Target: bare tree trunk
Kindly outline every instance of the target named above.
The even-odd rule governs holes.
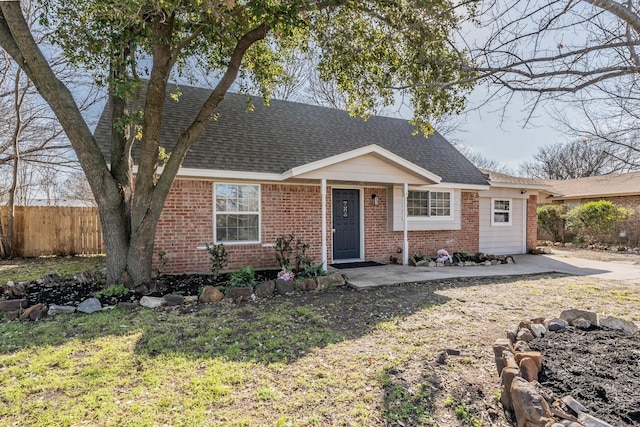
[[[12,137],[13,156],[12,169],[12,181],[9,193],[9,197],[8,206],[9,210],[8,233],[8,257],[12,258],[16,257],[15,215],[15,198],[19,182],[18,175],[20,164],[20,147],[19,145],[22,128],[22,102],[27,89],[21,92],[20,87],[20,81],[22,72],[19,68],[16,73],[14,87],[15,128]]]

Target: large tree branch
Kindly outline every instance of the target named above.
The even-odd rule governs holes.
[[[640,17],[630,8],[625,7],[624,4],[610,0],[583,0],[588,3],[601,9],[608,11],[628,24],[636,33],[640,34]]]
[[[256,42],[265,38],[271,28],[266,24],[262,24],[244,35],[238,42],[231,57],[226,71],[210,95],[201,108],[196,118],[186,130],[181,134],[157,183],[157,191],[154,195],[153,208],[161,209],[165,198],[184,158],[190,146],[204,130],[216,109],[237,77],[246,51]]]

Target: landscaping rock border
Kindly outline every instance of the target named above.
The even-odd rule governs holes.
[[[606,427],[611,425],[585,412],[586,408],[569,395],[556,399],[541,386],[538,380],[543,364],[542,352],[530,350],[528,342],[548,333],[561,333],[569,327],[586,330],[590,330],[601,327],[622,331],[627,334],[638,334],[638,326],[634,323],[610,316],[600,320],[596,312],[579,309],[571,309],[561,312],[558,317],[547,320],[542,317],[522,321],[519,325],[506,333],[507,337],[496,340],[493,345],[494,358],[500,380],[500,401],[504,410],[515,415],[518,427],[559,427],[563,426],[578,427]]]
[[[24,291],[24,284],[15,284],[12,280],[2,287],[3,294],[0,298],[0,311],[7,320],[38,320],[44,317],[77,312],[87,314],[94,313],[105,309],[122,308],[134,309],[140,306],[153,309],[166,307],[193,306],[200,304],[212,304],[222,302],[243,302],[254,301],[259,298],[269,298],[277,295],[284,296],[293,295],[296,291],[320,291],[331,288],[345,286],[347,282],[344,276],[337,272],[326,276],[320,276],[315,279],[307,278],[298,283],[279,279],[266,281],[252,287],[238,287],[228,288],[225,293],[210,285],[204,286],[199,295],[184,296],[168,293],[160,297],[148,295],[143,295],[139,300],[127,301],[121,301],[114,305],[103,305],[99,299],[95,297],[87,298],[76,304],[64,305],[40,303],[30,305],[28,301],[20,291]],[[70,281],[64,281],[54,275],[48,275],[34,282],[41,284],[47,283],[63,286]],[[85,275],[81,275],[74,278],[77,283],[86,283]]]

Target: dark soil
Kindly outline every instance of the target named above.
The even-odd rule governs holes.
[[[540,377],[540,383],[546,388],[552,390],[557,399],[569,394],[586,407],[590,414],[613,425],[640,425],[640,338],[639,334],[627,335],[621,332],[602,328],[586,331],[571,328],[565,333],[551,333],[530,343],[531,349],[543,352],[543,367]]]
[[[138,300],[144,295],[160,297],[167,294],[190,295],[198,295],[206,285],[224,288],[229,286],[228,275],[223,274],[215,278],[211,275],[201,274],[193,274],[189,275],[166,275],[154,280],[145,287],[138,288],[127,295],[122,297],[98,297],[103,305],[114,305],[121,301],[129,301]],[[94,296],[101,291],[105,290],[106,286],[103,282],[93,280],[86,283],[79,283],[73,280],[63,280],[43,283],[35,281],[25,284],[23,297],[28,300],[29,305],[40,303],[47,305],[55,304],[60,305],[77,305],[83,301]],[[277,278],[277,270],[256,271],[256,283]]]

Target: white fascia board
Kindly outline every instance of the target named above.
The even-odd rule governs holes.
[[[539,190],[543,191],[546,190],[550,190],[551,188],[550,186],[541,184],[526,184],[508,183],[490,182],[490,187],[503,188],[524,189]]]
[[[485,191],[490,190],[490,186],[486,185],[470,184],[459,183],[439,182],[441,183],[431,185],[415,186],[411,186],[412,188],[416,187],[428,189],[432,188],[455,189],[466,190],[481,191]]]
[[[316,170],[342,162],[358,157],[369,154],[377,154],[396,164],[400,167],[408,170],[416,174],[436,183],[440,183],[442,178],[439,176],[427,170],[412,163],[408,160],[389,151],[375,144],[353,150],[313,162],[293,168],[283,173],[284,179],[295,177]]]
[[[262,181],[283,181],[284,179],[282,175],[277,173],[262,173],[242,171],[217,170],[193,168],[180,168],[177,173],[177,177],[208,178],[231,179]],[[134,165],[132,169],[133,174],[137,173],[138,166]],[[160,174],[163,172],[163,168],[158,166],[157,173]]]

